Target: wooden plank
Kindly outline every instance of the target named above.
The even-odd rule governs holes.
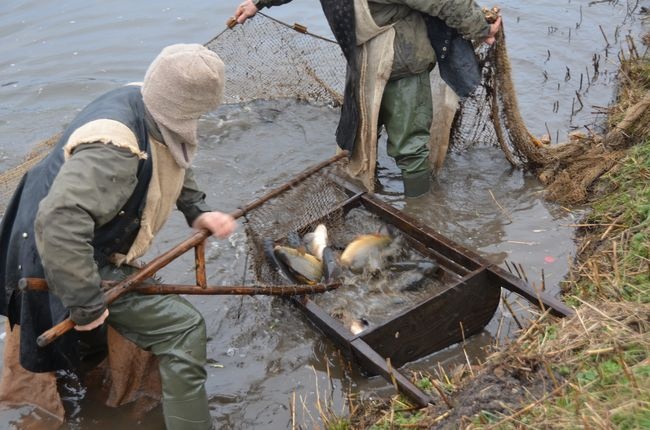
[[[390,358],[394,366],[398,367],[451,345],[481,331],[494,315],[500,299],[500,288],[491,282],[486,269],[479,269],[457,284],[419,304],[404,311],[383,324],[367,332],[362,332],[360,337],[381,356]]]
[[[337,345],[349,359],[352,358],[350,343],[356,336],[352,333],[336,319],[334,318],[306,296],[295,296],[290,299],[323,333],[337,344]]]
[[[403,394],[413,401],[419,407],[424,408],[430,403],[435,403],[432,398],[417,387],[406,377],[400,372],[392,366],[389,367],[387,361],[365,342],[359,338],[352,341],[351,346],[354,354],[357,360],[365,370],[373,374],[377,374],[381,375],[396,385],[399,392]]]
[[[490,276],[490,281],[496,285],[514,292],[522,296],[528,300],[534,305],[544,310],[549,307],[551,314],[556,316],[565,317],[574,315],[574,311],[559,300],[547,294],[537,290],[524,281],[501,268],[497,266],[491,266],[487,269]]]
[[[378,354],[363,341],[359,339],[339,322],[308,298],[304,296],[292,298],[293,303],[330,339],[337,345],[349,360],[355,360],[365,372],[375,375],[380,374],[390,381],[394,379],[398,389],[418,405],[424,408],[429,402],[431,398],[413,384],[396,369],[389,369],[385,359]]]

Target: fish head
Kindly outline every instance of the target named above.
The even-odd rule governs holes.
[[[321,261],[323,258],[323,251],[328,245],[328,235],[326,226],[323,224],[319,224],[314,230],[314,231],[306,234],[303,239],[306,247],[309,252]]]

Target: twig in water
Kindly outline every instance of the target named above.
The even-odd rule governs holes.
[[[549,140],[551,139],[551,135],[550,131],[548,127],[548,125],[545,121],[545,126],[547,133],[548,137],[549,135]],[[551,143],[550,141],[549,143]],[[558,85],[559,87],[559,84]],[[559,88],[558,89],[559,91]]]
[[[583,80],[583,75],[581,72],[580,79],[579,90],[577,91],[581,91],[582,90]]]
[[[519,329],[523,329],[523,325],[521,323],[518,319],[508,301],[504,295],[502,298],[505,305],[512,316],[513,319],[519,328]]]
[[[596,54],[594,54],[592,58],[592,63],[594,67],[594,76],[597,76],[599,73],[599,67],[600,59],[600,55]]]
[[[527,276],[527,275],[522,264],[521,263],[517,263],[519,266],[521,272],[523,276],[523,278],[528,284],[529,282]]]
[[[580,14],[580,18],[578,23],[576,23],[576,29],[577,29],[581,26],[583,18],[582,10],[582,6],[581,4],[579,10]]]
[[[496,199],[492,191],[489,189],[488,191],[494,201],[499,208],[507,218],[511,221],[512,221],[512,217],[510,215],[505,209]]]
[[[514,268],[518,278],[523,280],[524,279],[522,273],[520,272],[518,266],[517,268],[517,263],[513,262],[512,262],[512,264]]]
[[[576,112],[576,113],[581,111],[584,107],[584,105],[581,99],[581,96],[579,92],[577,91],[575,92],[578,102],[580,103],[580,107]]]
[[[504,262],[509,272],[510,273],[514,275],[514,273],[510,266],[511,265],[509,265],[507,260],[504,260]]]
[[[575,114],[575,96],[572,100],[572,101],[571,116],[570,114],[571,120]]]
[[[609,48],[610,46],[609,42],[602,27],[602,25],[599,25],[599,28],[605,40],[606,44],[606,48]]]

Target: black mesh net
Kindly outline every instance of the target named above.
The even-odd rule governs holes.
[[[248,20],[246,25],[226,29],[205,45],[219,55],[226,65],[226,79],[224,103],[242,103],[262,99],[267,100],[285,98],[297,99],[315,103],[341,104],[344,84],[346,63],[341,51],[335,41],[309,33],[301,25],[290,26],[259,12],[254,18]]]

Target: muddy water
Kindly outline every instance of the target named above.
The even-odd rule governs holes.
[[[144,69],[163,46],[176,42],[205,42],[221,29],[237,2],[196,1],[190,2],[159,1],[153,6],[120,0],[109,2],[11,0],[0,3],[0,169],[12,165],[29,150],[30,144],[46,137],[70,121],[83,105],[102,92],[128,82],[141,80]],[[343,365],[332,345],[286,302],[265,298],[211,297],[191,299],[206,317],[209,337],[208,389],[213,416],[219,428],[288,428],[294,419],[308,427],[317,419],[316,399],[330,401],[334,411],[344,411],[344,394],[349,388],[365,396],[392,391],[382,378],[367,379]],[[524,172],[512,170],[497,150],[482,147],[469,153],[451,155],[437,178],[433,194],[416,203],[403,201],[400,180],[394,164],[383,152],[380,161],[381,197],[496,263],[511,262],[522,264],[530,281],[541,285],[542,274],[551,293],[555,293],[573,252],[572,227],[580,214],[543,202],[540,185]],[[638,17],[628,14],[638,2],[536,1],[501,1],[522,115],[535,135],[548,133],[555,142],[573,128],[597,127],[596,106],[606,106],[613,97],[616,54],[630,28],[638,32]],[[223,107],[200,122],[201,152],[195,163],[199,181],[204,185],[211,205],[230,212],[311,164],[332,155],[337,112],[329,108],[286,102]],[[247,259],[244,233],[242,228],[228,240],[208,243],[209,284],[244,283]],[[134,423],[120,411],[106,411],[89,393],[83,401],[83,390],[72,388],[67,398],[71,416],[69,429],[107,429]],[[270,10],[271,15],[287,21],[303,23],[316,33],[329,33],[315,0],[306,0]],[[482,346],[507,337],[517,327],[508,310],[499,311],[484,333],[469,340],[466,349],[471,360],[482,358]],[[157,255],[184,239],[188,233],[180,214],[175,214],[149,255]],[[417,369],[431,370],[439,363],[465,361],[463,350],[453,347],[408,366]],[[174,262],[162,274],[167,282],[192,282],[191,255]],[[7,427],[30,409],[20,407],[0,414],[0,427]],[[160,411],[154,411],[138,428],[161,428]],[[509,301],[516,312],[525,313],[526,304],[511,296]],[[578,111],[577,90],[583,107]],[[291,408],[295,394],[295,413]]]

